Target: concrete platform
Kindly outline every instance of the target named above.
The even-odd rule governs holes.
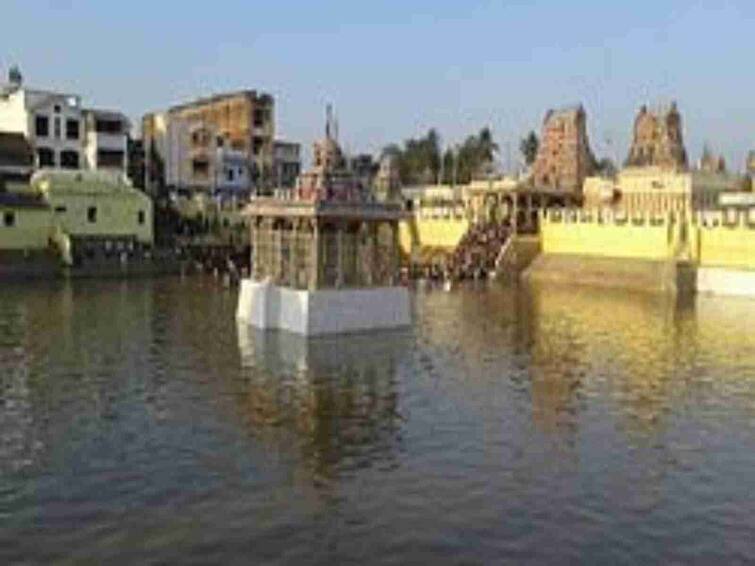
[[[731,269],[732,268],[706,267],[699,267],[697,271],[697,289],[698,293],[715,295],[755,297],[755,271]]]
[[[236,319],[259,329],[278,329],[309,336],[357,332],[380,329],[400,328],[411,325],[408,289],[401,287],[385,287],[350,289],[299,290],[275,285],[270,283],[245,279],[241,281]]]

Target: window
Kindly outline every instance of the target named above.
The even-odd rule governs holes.
[[[49,148],[44,147],[40,147],[37,149],[38,163],[38,167],[55,167],[55,155],[53,150]]]
[[[97,150],[97,168],[123,168],[124,152],[119,150]]]
[[[224,138],[221,136],[217,136],[216,140],[216,144],[218,148],[220,148],[224,147]]]
[[[61,138],[61,120],[57,115],[54,119],[54,136],[57,140]]]
[[[264,139],[260,137],[254,137],[252,141],[253,141],[253,154],[255,155],[259,155],[264,143]]]
[[[95,128],[98,133],[115,134],[121,134],[123,130],[122,123],[120,120],[114,119],[97,119],[95,124]]]
[[[49,119],[47,116],[37,115],[35,118],[35,133],[36,137],[45,137],[49,136]]]
[[[87,218],[90,223],[96,223],[97,219],[97,208],[95,207],[89,207],[87,210]]]
[[[232,169],[228,169],[227,172],[227,181],[229,182],[233,182],[234,180],[234,170]]]
[[[77,151],[67,150],[63,150],[60,155],[60,164],[61,168],[68,169],[79,169],[79,154]]]
[[[67,211],[67,207],[65,206],[56,206],[54,210],[56,214],[57,213],[66,213]]]
[[[54,112],[56,113],[60,113],[61,111],[61,106],[57,104],[54,107]]]
[[[253,122],[255,127],[262,127],[264,124],[266,116],[266,112],[262,109],[255,109],[253,116]]]
[[[79,121],[74,119],[68,119],[66,122],[66,139],[73,140],[79,140]]]
[[[205,160],[201,160],[195,159],[192,163],[192,171],[195,176],[205,176],[205,177],[209,175],[209,162]]]
[[[143,210],[139,210],[138,213],[137,217],[138,223],[139,225],[143,225],[145,222],[145,213]]]
[[[15,214],[14,212],[10,211],[4,213],[3,217],[4,221],[4,225],[7,227],[12,227],[14,226],[16,221]]]

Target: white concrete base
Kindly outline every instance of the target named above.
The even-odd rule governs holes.
[[[703,293],[719,295],[742,296],[750,296],[755,297],[755,271],[741,270],[726,268],[698,267],[697,272],[697,289],[698,293]]]
[[[408,289],[402,287],[389,287],[354,289],[332,289],[312,291],[300,290],[277,286],[270,283],[242,279],[236,316],[238,320],[260,329],[279,329],[304,335],[316,335],[346,333],[378,329],[396,328],[411,325]]]

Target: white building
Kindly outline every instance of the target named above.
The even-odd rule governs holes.
[[[100,169],[114,169],[126,171],[128,164],[128,133],[130,129],[130,122],[121,112],[88,109],[83,112],[85,128],[84,144],[86,167],[93,170]]]
[[[0,87],[0,132],[21,133],[27,140],[35,153],[35,168],[72,169],[86,169],[113,168],[125,171],[127,164],[127,139],[130,126],[127,118],[122,113],[83,109],[79,95],[27,88],[21,83],[20,74],[12,74],[9,84]]]

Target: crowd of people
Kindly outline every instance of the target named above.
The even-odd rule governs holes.
[[[447,274],[449,278],[457,280],[466,279],[476,279],[485,277],[495,269],[495,263],[502,247],[511,233],[511,229],[508,223],[490,222],[474,224],[462,238],[451,256],[447,266]]]

